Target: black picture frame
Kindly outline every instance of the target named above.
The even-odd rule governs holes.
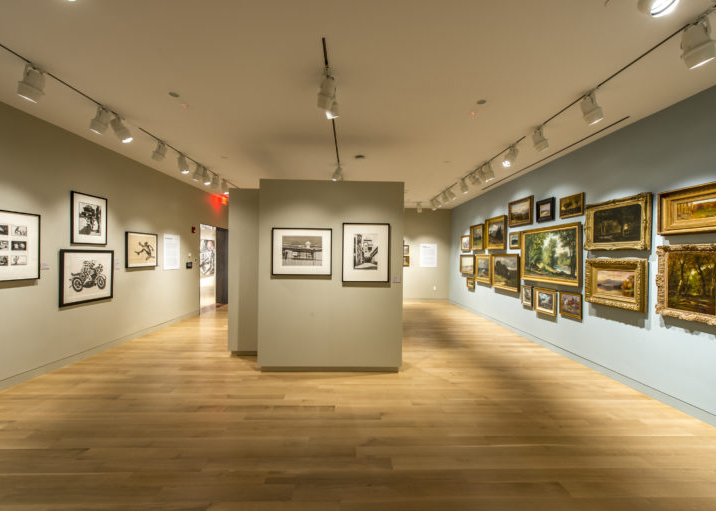
[[[36,260],[36,264],[33,264],[34,271],[31,275],[29,272],[18,277],[13,277],[8,274],[13,272],[8,271],[5,276],[4,267],[0,267],[0,282],[15,282],[29,280],[36,280],[40,279],[41,233],[41,215],[32,213],[23,212],[8,210],[0,210],[0,218],[6,216],[19,215],[25,217],[30,217],[37,222],[36,246],[32,251]],[[6,217],[8,222],[0,221],[7,229],[6,234],[0,234],[0,240],[5,241],[7,245],[6,249],[0,251],[0,257],[5,257],[8,269],[11,267],[13,233],[11,231],[11,218]],[[25,236],[21,236],[26,242],[30,242],[30,234],[29,229]],[[28,252],[28,257],[30,251],[26,250],[23,252]]]
[[[324,227],[274,227],[271,231],[271,277],[294,276],[299,276],[308,278],[315,277],[327,277],[332,278],[332,245],[333,243],[332,228]],[[328,257],[323,266],[324,270],[313,272],[293,270],[295,271],[277,271],[276,265],[277,255],[275,251],[277,248],[275,244],[275,238],[277,231],[296,231],[296,236],[299,232],[312,231],[319,232],[323,236],[328,235],[327,247],[322,247],[322,252],[327,253]],[[280,247],[281,253],[283,253],[283,247]]]
[[[114,270],[114,250],[94,250],[72,249],[61,249],[59,252],[59,308],[113,299]],[[76,291],[75,281],[70,279],[82,278],[78,273],[69,271],[69,276],[66,275],[66,256],[69,254],[100,254],[109,255],[109,268],[108,272],[109,278],[109,291],[100,296],[84,299],[68,301],[68,297],[65,291],[65,285],[68,279],[71,285]],[[101,289],[99,283],[88,286],[83,285],[87,282],[82,282],[82,289],[78,293],[86,288],[88,289],[95,286],[102,290],[107,286],[107,282]],[[94,276],[95,281],[102,274]]]
[[[146,268],[156,268],[158,265],[158,235],[155,233],[146,233],[134,231],[125,231],[125,269]],[[130,263],[130,236],[140,236],[153,237],[154,241],[154,264],[146,264]]]
[[[342,272],[342,283],[389,283],[390,279],[391,257],[390,258],[391,244],[391,227],[390,223],[366,223],[344,222],[342,231],[342,256],[341,260]],[[351,226],[376,226],[387,231],[383,234],[386,236],[387,246],[385,263],[386,267],[385,272],[385,278],[371,279],[361,279],[347,278],[346,271],[346,251],[346,229],[348,226],[350,231]],[[353,259],[353,249],[350,252],[351,262]],[[356,272],[354,268],[350,273]]]
[[[537,222],[541,223],[549,221],[553,221],[555,218],[555,196],[550,198],[541,200],[536,202],[535,211],[535,217]],[[548,204],[549,208],[547,215],[540,215],[541,207]]]
[[[107,246],[108,237],[107,229],[108,221],[108,201],[106,198],[71,190],[70,225],[71,230],[70,235],[70,244],[75,245]],[[92,237],[95,235],[83,234],[79,225],[79,219],[82,213],[77,210],[77,203],[83,196],[89,201],[103,208],[103,213],[98,222],[98,226],[100,233],[95,241]]]

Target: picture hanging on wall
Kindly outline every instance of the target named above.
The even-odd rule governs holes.
[[[688,245],[657,246],[658,270],[656,279],[657,289],[656,313],[689,321],[696,321],[716,326],[716,244],[690,244]]]
[[[491,259],[490,255],[484,254],[480,254],[475,256],[475,281],[491,285],[492,283],[492,274]]]
[[[716,182],[660,193],[658,197],[658,234],[667,235],[706,232],[716,232]]]
[[[528,285],[521,285],[521,301],[522,305],[533,309],[533,287]]]
[[[647,259],[619,259],[599,258],[585,260],[585,300],[591,303],[640,312],[646,312]]]
[[[410,265],[410,256],[408,255],[404,255],[403,258],[403,267],[409,267]]]
[[[409,255],[409,245],[405,244],[403,246],[403,255]]]
[[[461,240],[460,245],[461,251],[470,251],[471,249],[471,239],[470,235],[464,235],[466,236],[461,236]]]
[[[535,303],[534,308],[536,312],[552,316],[556,316],[557,298],[557,294],[556,290],[534,287]]]
[[[580,320],[582,319],[582,295],[580,294],[561,291],[559,297],[560,298],[559,309],[560,315]]]
[[[369,223],[365,224],[351,223],[343,223],[343,282],[389,282],[390,242],[390,223]]]
[[[475,288],[475,279],[472,277],[467,277],[466,280],[466,285],[468,290],[474,290]]]
[[[471,245],[471,250],[484,250],[484,224],[481,223],[470,227]]]
[[[558,284],[575,287],[580,285],[580,277],[582,253],[581,246],[581,225],[579,222],[530,230],[522,232],[522,263],[521,268],[522,278],[526,280]]]
[[[114,251],[106,250],[97,250],[91,251],[70,249],[72,250],[59,250],[60,278],[59,287],[60,291],[59,306],[63,307],[113,298]]]
[[[556,198],[552,197],[547,199],[541,200],[536,203],[536,208],[537,222],[543,222],[550,221],[554,220],[555,216],[555,199]]]
[[[513,227],[525,225],[529,225],[533,223],[533,216],[532,216],[534,196],[531,196],[513,201],[508,204],[508,223],[509,227]]]
[[[580,192],[580,193],[560,198],[559,209],[560,209],[559,214],[560,218],[566,218],[584,215],[584,192]]]
[[[504,215],[491,218],[486,221],[487,249],[506,249],[507,229],[507,217]]]
[[[587,206],[585,212],[585,243],[584,248],[588,250],[621,250],[625,249],[644,250],[650,250],[651,232],[652,200],[652,193],[643,193],[641,194]]]
[[[521,237],[519,232],[510,232],[508,236],[509,240],[509,248],[512,249],[519,249],[521,245],[520,243]]]
[[[74,191],[71,191],[71,244],[107,245],[107,199]]]
[[[199,252],[200,256],[199,271],[202,278],[213,276],[215,274],[216,260],[216,240],[212,239],[200,239],[200,248]]]
[[[0,210],[0,281],[40,279],[40,215],[35,214]]]
[[[288,275],[311,276],[330,276],[332,272],[331,256],[332,252],[332,229],[328,228],[272,228],[272,262],[271,271],[274,276]]]
[[[460,272],[463,274],[473,276],[475,275],[475,256],[471,255],[460,255]]]
[[[515,254],[501,254],[499,255],[492,255],[492,283],[493,287],[515,292],[519,292],[520,280],[519,255]]]
[[[157,266],[157,252],[158,238],[157,234],[144,233],[125,231],[125,268],[144,268]]]

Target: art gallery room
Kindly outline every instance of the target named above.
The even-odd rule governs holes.
[[[716,142],[716,3],[710,0],[365,0],[263,0],[0,0],[0,511],[359,511],[372,510],[627,511],[716,511]]]

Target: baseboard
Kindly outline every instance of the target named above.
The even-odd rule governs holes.
[[[13,376],[0,380],[0,390],[8,388],[23,382],[50,372],[102,352],[108,349],[128,342],[198,315],[199,309],[170,320],[133,333],[101,344],[91,348],[23,372]]]
[[[399,372],[399,368],[395,367],[354,367],[350,366],[344,367],[304,367],[282,366],[264,366],[259,368],[261,372],[368,372],[391,373],[395,373]]]
[[[232,357],[251,356],[257,356],[257,351],[244,351],[238,350],[240,351],[231,351],[231,355]]]
[[[449,299],[451,304],[487,319],[525,338],[587,367],[601,373],[646,395],[708,424],[716,427],[716,415],[636,380],[558,346],[544,339],[540,338],[502,321],[478,311],[469,306]]]

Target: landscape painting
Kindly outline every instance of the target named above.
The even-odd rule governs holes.
[[[492,283],[494,287],[511,291],[518,292],[520,287],[519,266],[519,256],[516,254],[505,254],[501,255],[492,255]]]
[[[531,308],[533,307],[533,290],[532,286],[522,285],[521,288],[521,301],[522,305]]]
[[[528,225],[533,223],[532,216],[533,204],[534,196],[530,196],[519,200],[513,201],[508,204],[508,209],[509,227],[513,227],[523,225]]]
[[[539,288],[534,288],[535,300],[535,310],[539,313],[555,316],[556,314],[556,292],[555,290]]]
[[[460,271],[462,274],[474,276],[475,272],[475,256],[471,255],[460,255]]]
[[[487,249],[506,249],[506,243],[507,219],[505,215],[496,217],[486,220],[487,240]]]
[[[683,189],[660,193],[658,197],[658,231],[661,235],[706,232],[716,232],[716,182]]]
[[[571,286],[578,286],[580,282],[581,254],[580,244],[581,236],[581,223],[573,223],[551,227],[524,231],[522,237],[522,278],[529,280],[556,283]]]
[[[509,233],[509,248],[512,249],[519,249],[520,247],[520,233],[518,232],[516,233]]]
[[[646,250],[650,249],[651,221],[651,193],[646,193],[638,195],[587,206],[585,230],[585,248],[592,250],[610,250],[625,249]]]
[[[634,289],[635,273],[634,271],[598,269],[596,279],[596,288],[599,293],[603,295],[612,295],[633,298],[635,293]]]
[[[537,222],[544,222],[554,220],[555,212],[554,214],[555,202],[555,197],[550,198],[538,201],[536,206],[537,210]]]
[[[560,294],[560,315],[581,320],[582,318],[582,295],[580,294],[566,292],[562,291]]]
[[[491,276],[491,259],[489,255],[475,255],[476,265],[476,269],[475,280],[483,283],[490,284],[492,283]]]
[[[484,250],[484,224],[478,224],[470,227],[471,243],[471,250]]]
[[[584,213],[584,192],[580,192],[580,193],[560,198],[559,213],[560,218],[566,218],[583,215]]]
[[[471,249],[471,237],[468,235],[466,235],[461,237],[461,243],[460,243],[462,252],[463,251],[470,251]]]
[[[585,261],[585,298],[588,302],[645,313],[646,300],[647,259],[622,259],[598,258]]]

